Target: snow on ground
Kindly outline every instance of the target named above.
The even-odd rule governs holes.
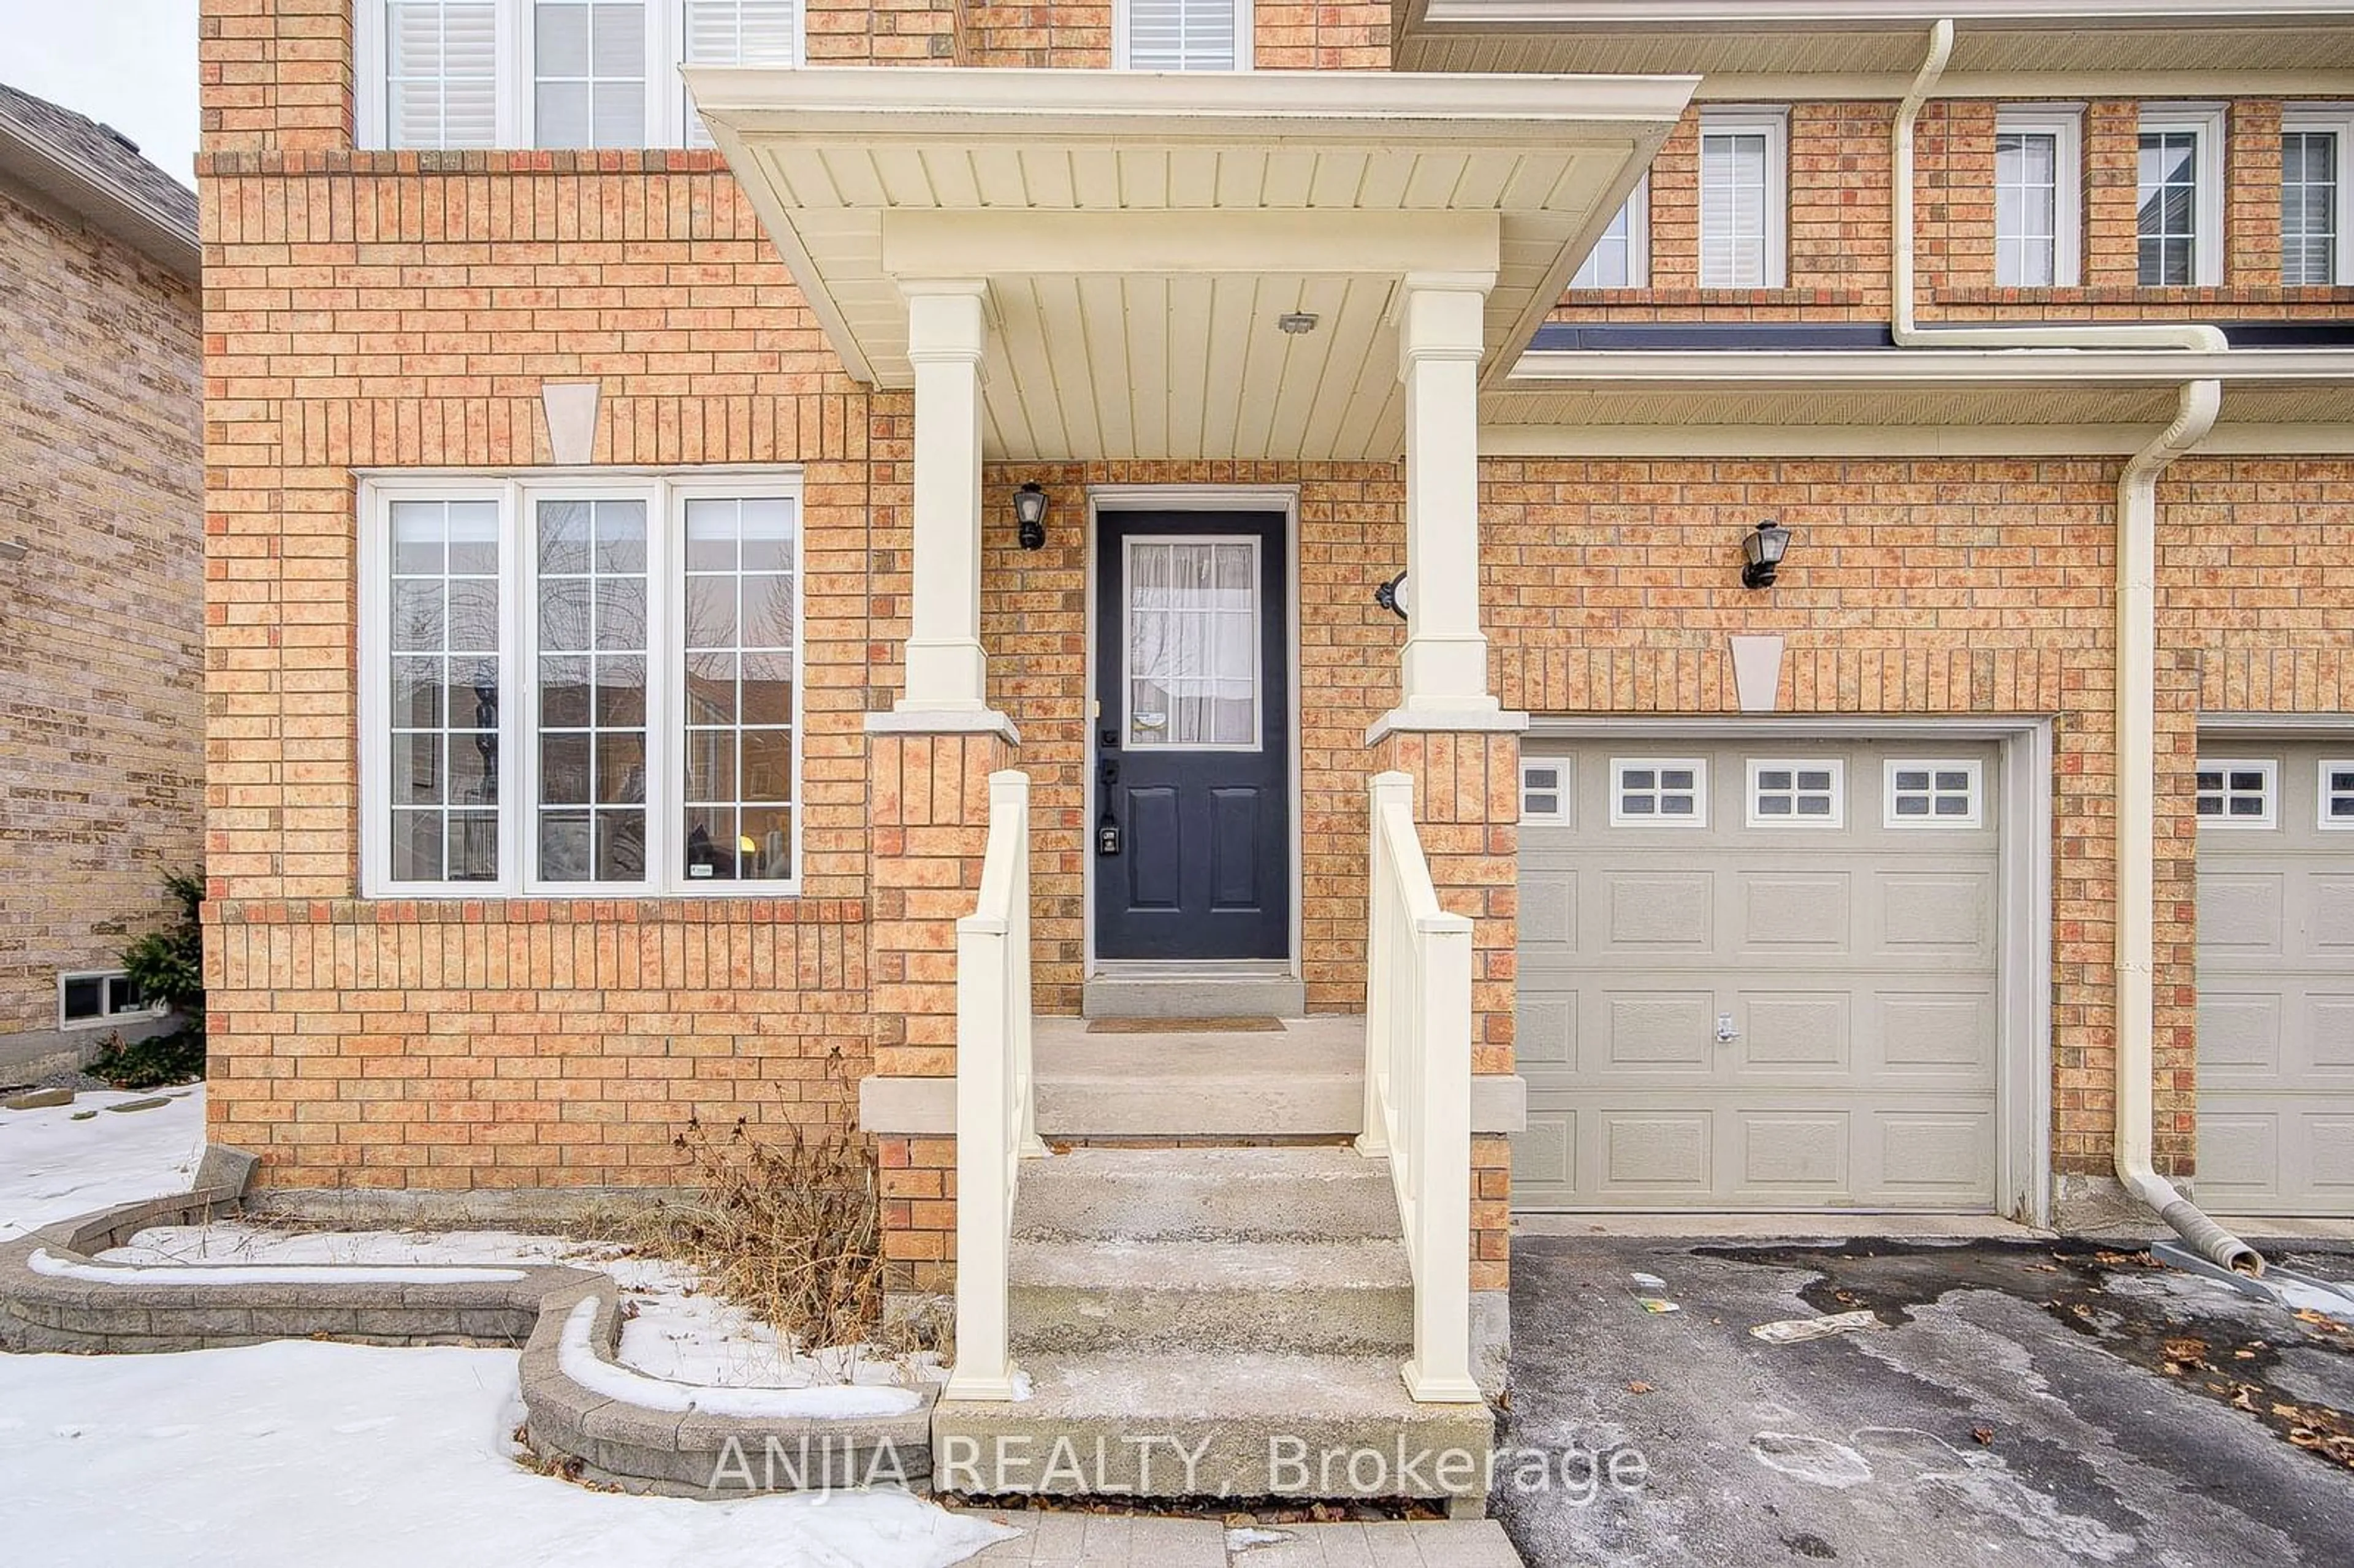
[[[119,1114],[101,1107],[153,1096],[110,1091],[80,1094],[69,1106],[27,1111],[0,1111],[0,1241],[12,1240],[37,1228],[117,1204],[188,1190],[204,1142],[204,1089],[200,1086],[159,1091],[173,1097],[164,1107]]]
[[[549,1235],[504,1231],[301,1231],[234,1220],[201,1225],[149,1228],[101,1257],[107,1264],[302,1266],[323,1265],[435,1266],[562,1263],[612,1274],[634,1316],[624,1322],[619,1359],[623,1365],[657,1379],[722,1388],[791,1389],[841,1383],[891,1385],[901,1382],[902,1369],[893,1359],[861,1347],[833,1347],[811,1354],[794,1353],[771,1329],[740,1308],[698,1291],[696,1271],[684,1265],[624,1255],[619,1247]],[[910,1368],[921,1376],[940,1374],[928,1355]]]
[[[440,1348],[387,1349],[285,1340],[245,1349],[121,1357],[0,1356],[0,1469],[14,1500],[11,1557],[56,1568],[169,1563],[186,1568],[413,1568],[419,1562],[533,1568],[590,1562],[649,1568],[942,1568],[1013,1532],[893,1490],[783,1496],[720,1502],[599,1494],[523,1469],[509,1437],[522,1415],[514,1352]]]

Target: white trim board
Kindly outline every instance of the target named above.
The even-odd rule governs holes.
[[[1288,979],[1304,980],[1304,725],[1302,713],[1299,487],[1102,483],[1087,486],[1084,639],[1087,651],[1081,703],[1084,715],[1082,848],[1086,866],[1082,875],[1083,980],[1097,974],[1094,913],[1096,882],[1092,838],[1099,751],[1095,712],[1098,615],[1098,517],[1105,511],[1280,512],[1285,517],[1285,567],[1288,621],[1288,673],[1291,722],[1287,762],[1291,821],[1289,839],[1290,914]]]
[[[1873,458],[2129,456],[2147,448],[2156,427],[2137,424],[1918,426],[1861,425],[1771,426],[1560,425],[1487,424],[1479,432],[1482,458]],[[2354,424],[2222,424],[2190,450],[2192,455],[2354,455]]]

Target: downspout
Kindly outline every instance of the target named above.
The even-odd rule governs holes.
[[[2115,866],[2116,870],[2115,1171],[2121,1183],[2207,1258],[2221,1266],[2261,1275],[2263,1257],[2198,1209],[2153,1168],[2156,642],[2155,545],[2157,482],[2168,466],[2211,430],[2221,408],[2221,383],[2212,378],[2185,381],[2174,422],[2126,464],[2117,488]],[[1914,153],[1916,121],[1952,56],[1954,23],[1945,18],[1932,27],[1927,55],[1895,117],[1892,136],[1891,329],[1899,347],[2134,348],[2221,353],[2230,345],[2220,327],[2192,323],[1921,329],[1914,319]]]

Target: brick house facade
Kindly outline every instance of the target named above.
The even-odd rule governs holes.
[[[939,104],[910,107],[903,74],[717,69],[695,78],[721,150],[389,147],[367,30],[342,0],[205,0],[205,249],[214,1136],[262,1153],[280,1190],[647,1187],[675,1180],[684,1120],[838,1123],[860,1099],[878,1141],[890,1250],[913,1289],[952,1287],[958,1243],[958,920],[974,910],[989,832],[989,777],[1009,767],[1032,786],[1028,869],[1036,1012],[1081,1012],[1106,956],[1097,513],[1221,490],[1288,509],[1297,692],[1293,946],[1283,961],[1310,1013],[1367,1004],[1368,780],[1404,773],[1441,905],[1469,918],[1470,1068],[1505,1110],[1473,1118],[1471,1289],[1500,1292],[1514,1202],[1544,1208],[1904,1205],[1845,1162],[1884,1161],[1903,1139],[1792,1144],[1783,1175],[1707,1170],[1690,1181],[1675,1143],[1766,1115],[1723,1069],[1599,1126],[1630,1160],[1666,1160],[1614,1188],[1611,1160],[1535,1181],[1525,1126],[1594,1110],[1573,1041],[1532,1050],[1530,963],[1556,930],[1532,867],[1621,874],[1602,820],[1526,821],[1531,763],[1618,819],[1648,757],[1717,756],[1735,807],[1792,747],[1844,768],[1845,815],[1895,836],[1898,774],[1983,745],[1953,800],[1992,836],[1942,874],[1989,901],[1908,1006],[1967,995],[1968,1098],[1889,1125],[1955,1138],[1959,1172],[1914,1204],[2067,1221],[2114,1196],[2121,985],[2152,968],[2148,1085],[2157,1169],[2188,1182],[2200,1167],[2201,726],[2279,746],[2265,818],[2320,747],[2327,817],[2354,588],[2337,524],[2354,495],[2341,354],[2352,274],[2284,282],[2282,115],[2326,103],[2354,23],[2313,22],[2308,69],[2240,61],[2228,26],[2186,19],[2179,58],[2138,33],[2105,64],[2099,26],[2051,11],[2072,44],[2040,67],[2028,23],[1964,24],[1949,91],[1923,78],[1911,221],[1921,327],[2225,323],[2209,348],[1897,345],[1892,312],[1892,139],[1925,41],[1882,30],[1791,69],[1766,31],[1646,48],[1660,88],[1561,83],[1557,102],[1495,83],[1628,69],[1627,36],[1576,21],[1490,38],[1418,8],[1260,5],[1250,49],[1267,109],[1206,83],[1158,135],[1203,135],[1223,157],[1267,156],[1253,114],[1296,112],[1338,146],[1371,133],[1316,93],[1362,81],[1426,152],[1446,92],[1518,152],[1564,143],[1554,185],[1205,202],[1273,277],[1373,270],[1283,226],[1302,209],[1345,210],[1339,231],[1407,258],[1485,242],[1484,282],[1426,260],[1398,262],[1382,304],[1335,292],[1322,341],[1347,340],[1366,366],[1364,410],[1279,389],[1236,418],[1214,373],[1187,395],[1225,412],[1219,445],[1177,418],[1146,429],[1174,340],[1142,340],[1083,399],[1064,367],[1101,352],[1084,297],[1066,320],[1020,227],[971,221],[974,280],[890,258],[947,255],[981,201],[907,172],[1070,82],[1066,116],[1037,132],[1051,148],[1181,102],[1184,77],[1125,108],[1085,96],[1113,59],[1109,6],[810,6],[800,58],[938,69]],[[374,885],[370,508],[410,484],[665,484],[700,475],[790,474],[800,549],[797,837],[792,891],[713,898],[623,875],[609,887]],[[2121,486],[2195,382],[2224,390],[2157,482],[2150,963],[2120,957]],[[1997,282],[1999,119],[2011,105],[2061,113],[2079,139],[2055,217],[2081,265],[2072,281]],[[1780,116],[1778,282],[1704,282],[1711,115]],[[2144,117],[2200,107],[2197,210],[2219,220],[2182,241],[2219,280],[2145,285]],[[1106,259],[1067,265],[1172,319],[1187,267],[1129,253],[1083,189],[1058,204],[1035,193],[1051,239]],[[1560,289],[1648,169],[1638,281]],[[1477,551],[1458,560],[1434,509],[1456,504],[1447,382],[1473,397]],[[928,577],[970,503],[970,629]],[[1742,585],[1743,540],[1763,519],[1794,530],[1770,588]],[[1114,200],[1177,254],[1178,181]],[[1610,985],[1652,1001],[1702,989],[1582,948]],[[1764,1027],[1754,996],[1695,1002],[1720,1045]],[[2334,1121],[2290,1208],[2341,1202]],[[1487,342],[1425,325],[1419,309],[1486,299]],[[1863,1124],[1863,1100],[1774,1100],[1787,1122]],[[795,159],[838,127],[837,190],[811,196]],[[1021,547],[1013,512],[1022,485],[1047,502],[1043,547]],[[1722,819],[1718,865],[1782,874]],[[1373,590],[1413,560],[1410,624]],[[1858,861],[1855,885],[1904,875],[1902,849]],[[1741,639],[1776,639],[1761,683],[1743,679]],[[1822,1004],[1850,1022],[1873,1003],[1870,981]],[[969,493],[931,456],[970,442]],[[576,432],[550,387],[594,387]],[[1443,73],[1500,66],[1525,74],[1450,85]]]
[[[0,88],[0,270],[11,281],[0,311],[0,356],[10,367],[0,398],[0,683],[7,692],[0,734],[6,775],[7,878],[0,879],[0,1079],[18,1083],[87,1060],[115,1029],[133,1035],[165,1026],[130,988],[119,957],[125,943],[169,916],[164,876],[202,866],[202,548],[198,298],[194,196],[108,128],[15,90]]]

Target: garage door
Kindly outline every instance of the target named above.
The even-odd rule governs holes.
[[[2206,743],[2198,764],[2198,1196],[2202,1205],[2224,1213],[2354,1216],[2354,737],[2327,744]]]
[[[1530,742],[1523,765],[1517,1059],[1531,1091],[1527,1130],[1514,1141],[1514,1204],[1524,1209],[1989,1209],[1995,1201],[1999,921],[1997,763],[1994,747],[1775,741],[1734,746]]]

